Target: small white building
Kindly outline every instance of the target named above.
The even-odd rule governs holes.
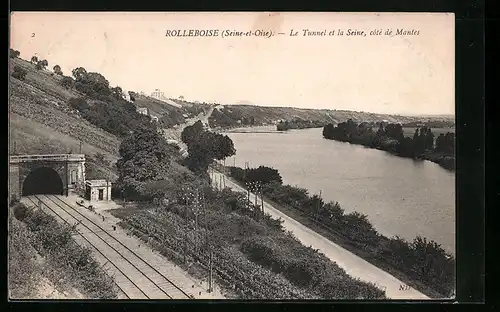
[[[91,202],[94,201],[107,201],[111,200],[111,189],[112,185],[110,181],[104,180],[87,180],[85,183],[85,198]]]
[[[148,115],[149,115],[149,109],[144,107],[137,107],[136,110],[139,114]]]

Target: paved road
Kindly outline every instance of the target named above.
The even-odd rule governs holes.
[[[406,286],[405,284],[393,276],[334,243],[305,226],[284,214],[268,203],[264,202],[264,211],[275,218],[280,218],[284,220],[283,226],[290,231],[306,246],[311,246],[319,250],[345,270],[351,276],[360,279],[364,281],[373,283],[386,292],[386,296],[392,299],[409,299],[424,300],[430,298],[412,288],[405,290],[400,289],[401,285]],[[241,187],[227,178],[224,179],[224,175],[216,171],[210,176],[216,184],[220,186],[220,180],[225,182],[225,186],[237,191],[246,191]],[[251,193],[251,200],[254,200],[255,194]]]

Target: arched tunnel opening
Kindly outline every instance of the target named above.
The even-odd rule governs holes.
[[[41,167],[34,170],[27,176],[23,183],[22,196],[26,196],[38,194],[54,194],[63,195],[64,191],[63,183],[58,173],[53,169],[45,167]]]

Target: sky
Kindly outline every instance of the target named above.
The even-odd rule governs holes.
[[[36,12],[14,12],[11,16],[11,48],[20,51],[22,59],[30,59],[33,55],[48,60],[50,70],[57,63],[66,75],[70,75],[72,69],[82,66],[90,72],[99,72],[109,80],[111,86],[120,86],[123,90],[150,93],[159,88],[170,99],[182,96],[187,100],[226,104],[251,103],[256,105],[348,110],[394,114],[419,115],[455,114],[454,15],[445,13],[272,13],[258,12],[236,13],[180,13]],[[261,36],[243,37],[191,37],[166,37],[166,30],[190,30],[273,31],[275,35],[269,38]],[[303,36],[303,29],[314,31],[326,31],[326,36]],[[394,35],[397,29],[416,30],[418,35]],[[393,29],[393,35],[369,35],[371,31]],[[347,36],[348,29],[365,31],[366,36]],[[344,30],[344,36],[338,36],[338,30]],[[334,36],[328,35],[334,29]],[[289,35],[297,31],[297,36]]]

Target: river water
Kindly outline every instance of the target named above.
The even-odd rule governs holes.
[[[322,196],[325,201],[337,201],[346,212],[356,211],[366,214],[379,233],[390,237],[396,235],[409,240],[418,235],[434,240],[450,253],[455,253],[455,175],[434,163],[427,161],[417,161],[392,155],[386,152],[347,143],[323,139],[321,128],[289,131],[284,133],[272,132],[275,127],[261,127],[253,130],[267,133],[225,133],[232,139],[237,150],[236,155],[226,160],[226,165],[244,167],[245,162],[249,162],[250,168],[262,165],[273,167],[279,170],[283,178],[284,183],[305,188],[313,195],[322,191]]]

